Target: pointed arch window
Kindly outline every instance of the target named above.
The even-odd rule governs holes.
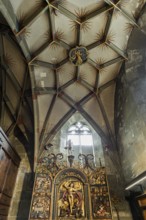
[[[80,122],[77,122],[70,126],[70,128],[68,130],[67,134],[67,138],[68,142],[69,140],[71,141],[73,146],[93,146],[93,142],[92,133],[88,126],[84,123]]]

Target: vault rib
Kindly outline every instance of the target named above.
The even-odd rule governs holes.
[[[58,65],[50,63],[43,61],[39,60],[35,60],[31,62],[30,65],[36,66],[40,66],[49,68],[54,70],[55,68],[56,70],[57,66]]]
[[[23,22],[23,27],[14,35],[18,36],[22,34],[26,28],[36,21],[38,18],[48,10],[49,6],[47,5],[46,7],[42,9],[43,8],[39,8],[36,12],[26,19],[27,20]]]
[[[51,32],[50,30],[51,34],[51,37],[54,41],[55,35],[55,24],[54,19],[55,21],[54,16],[54,15],[55,14],[51,13],[51,9],[50,6],[48,11],[49,17],[49,22],[50,28]]]
[[[72,84],[76,81],[76,78],[74,78],[68,81],[68,82],[61,86],[60,85],[59,91],[62,91],[63,90]]]
[[[5,72],[3,68],[1,68],[0,73],[1,71],[1,76],[0,85],[1,89],[0,87],[1,96],[0,94],[1,100],[0,99],[1,103],[1,107],[0,114],[1,112],[0,117],[0,123],[3,128],[4,118],[5,106],[4,102],[4,98],[6,87],[6,77]],[[4,52],[3,39],[2,35],[0,35],[0,49],[1,53],[0,62],[0,66],[2,65],[3,61]]]
[[[83,105],[89,101],[89,100],[95,96],[92,92],[90,93],[78,102],[76,103],[75,104],[74,100],[65,93],[62,94],[60,98],[66,102],[66,103],[77,111],[79,111],[82,116],[92,125],[95,130],[103,139],[106,143],[110,143],[110,140],[102,130],[100,127],[89,115],[82,107],[82,105]]]
[[[28,74],[28,68],[25,73],[25,79],[24,77],[23,87],[21,93],[21,94],[18,105],[16,111],[15,115],[16,113],[16,118],[15,122],[11,127],[7,133],[8,134],[14,129],[17,124],[19,117],[23,101],[24,97],[25,89],[27,84]]]
[[[86,45],[87,50],[90,50],[94,48],[99,46],[104,43],[104,39],[102,39],[98,41],[91,44],[87,46]]]
[[[51,102],[49,109],[45,118],[44,122],[40,136],[40,141],[39,139],[40,145],[41,146],[44,139],[45,133],[45,131],[49,123],[49,121],[53,108],[55,104],[56,98],[58,96],[54,95]]]
[[[117,77],[109,81],[100,87],[98,88],[98,92],[99,96],[101,92],[102,94],[102,91],[110,86],[115,83],[116,83],[117,79]]]
[[[37,95],[41,95],[52,94],[54,94],[52,95],[57,94],[57,92],[55,88],[51,87],[37,87],[35,88],[34,89],[34,93]]]
[[[81,33],[81,28],[80,24],[77,23],[77,27],[76,28],[77,32],[76,41],[76,45],[80,45],[80,41]]]
[[[34,52],[31,58],[31,59],[28,64],[31,64],[43,51],[48,47],[49,47],[50,44],[53,43],[52,39],[50,39],[50,40],[44,43],[39,49]]]
[[[119,1],[115,4],[110,0],[103,0],[108,4],[114,6],[114,8],[115,8],[123,14],[132,24],[138,28],[140,28],[136,21],[136,20],[131,17],[122,9],[117,6],[117,4]]]
[[[74,108],[72,108],[64,115],[65,116],[60,119],[60,120],[49,133],[47,137],[45,139],[42,144],[43,146],[47,144],[48,141],[51,141],[56,134],[65,123],[76,111]],[[43,149],[41,149],[41,152],[39,153],[41,153]]]
[[[108,32],[111,24],[112,16],[114,11],[114,7],[113,9],[109,11],[108,16],[107,22],[105,27],[104,34],[104,43],[106,41]]]
[[[95,82],[95,86],[94,90],[97,95],[98,90],[99,80],[99,70],[97,70],[96,78]]]
[[[8,77],[11,81],[14,87],[17,92],[17,93],[21,91],[21,87],[18,81],[13,73],[9,67],[4,63],[6,61],[4,61],[1,67],[3,69],[4,69]]]
[[[57,10],[64,15],[70,19],[77,22],[77,23],[81,24],[81,20],[74,14],[65,8],[61,5],[58,4],[57,1],[53,1],[53,3],[49,3],[49,1],[47,1],[50,7],[51,7]]]
[[[82,22],[88,21],[87,20],[95,17],[96,16],[101,15],[99,14],[104,13],[112,9],[113,7],[114,6],[108,4],[103,7],[101,7],[101,8],[96,10],[85,16],[85,18],[82,18],[81,21]]]
[[[94,88],[86,81],[80,77],[79,76],[78,82],[82,84],[80,85],[82,85],[87,89],[92,92],[94,92]]]
[[[100,65],[100,69],[102,69],[109,66],[119,62],[121,62],[125,60],[125,57],[124,59],[121,55],[120,57],[115,58]]]
[[[125,59],[128,60],[128,56],[127,53],[124,52],[114,44],[112,42],[108,41],[106,41],[105,44],[107,45],[114,51]]]
[[[109,135],[109,137],[111,140],[112,145],[115,146],[116,144],[115,145],[115,140],[112,132],[108,118],[104,108],[104,106],[100,97],[101,96],[96,96],[96,98],[100,108],[102,114],[107,128]]]

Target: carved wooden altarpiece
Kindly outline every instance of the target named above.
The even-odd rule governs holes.
[[[88,159],[90,158],[94,159],[88,155],[84,155],[84,163],[82,167],[79,167],[77,164],[73,166],[68,168],[68,164],[66,164],[62,161],[63,157],[61,154],[56,154],[51,153],[46,156],[42,157],[38,163],[37,167],[31,206],[30,215],[29,220],[37,220],[41,219],[46,220],[71,220],[75,219],[86,220],[111,220],[112,218],[111,207],[108,186],[105,167],[100,166],[99,168],[93,166],[92,161]]]

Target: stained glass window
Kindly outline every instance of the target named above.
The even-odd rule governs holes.
[[[68,142],[70,140],[73,146],[93,146],[93,142],[91,130],[89,129],[87,125],[81,122],[76,122],[78,123],[74,123],[68,130],[67,137]]]

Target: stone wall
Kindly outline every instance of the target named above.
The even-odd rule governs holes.
[[[145,157],[146,153],[146,67],[145,63],[146,57],[146,35],[139,30],[134,29],[131,37],[129,41],[128,56],[128,60],[122,70],[121,75],[118,81],[117,87],[116,102],[116,126],[117,142],[119,153],[121,157],[121,161],[126,182],[127,183],[129,182],[141,173],[146,170],[146,161]],[[141,20],[138,22],[142,22],[142,18]]]
[[[8,220],[28,220],[30,206],[31,200],[32,191],[33,185],[33,174],[31,170],[30,163],[28,159],[28,157],[24,148],[17,138],[11,137],[10,138],[10,142],[14,144],[13,145],[21,158],[21,161],[20,166],[18,172],[17,178],[13,195],[11,206],[9,213]]]

